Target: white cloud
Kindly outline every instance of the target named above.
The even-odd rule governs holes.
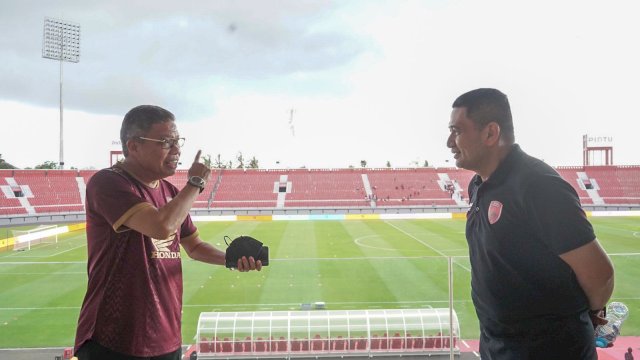
[[[182,157],[190,161],[197,148],[230,160],[239,150],[247,157],[256,156],[263,167],[281,166],[334,167],[358,166],[362,159],[372,166],[405,166],[426,160],[435,165],[449,165],[450,154],[444,145],[452,100],[463,92],[479,87],[496,87],[508,94],[512,104],[517,138],[526,151],[555,165],[581,165],[582,133],[614,136],[616,164],[640,164],[633,146],[638,121],[633,106],[640,81],[638,39],[640,24],[634,18],[639,6],[630,1],[546,1],[532,2],[459,0],[455,1],[356,1],[348,3],[289,1],[276,8],[260,1],[219,2],[154,2],[154,12],[137,2],[126,12],[122,12],[123,1],[100,7],[74,5],[72,20],[83,25],[83,53],[80,64],[65,65],[65,124],[66,164],[79,167],[107,165],[111,138],[117,139],[120,120],[129,108],[142,103],[156,103],[176,113],[181,132],[188,139]],[[7,84],[0,93],[0,109],[20,120],[21,135],[4,142],[0,152],[6,160],[20,166],[33,166],[46,160],[57,160],[57,68],[55,62],[38,58],[42,15],[51,9],[25,8],[7,10],[8,16],[25,18],[30,38],[16,41],[4,34],[0,60],[12,67],[0,77]],[[43,150],[25,153],[23,143],[39,143]],[[289,128],[289,110],[295,109],[295,138]],[[30,130],[29,138],[20,138]]]

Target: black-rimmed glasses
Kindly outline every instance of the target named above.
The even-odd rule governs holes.
[[[186,138],[173,138],[155,139],[138,136],[138,139],[161,143],[161,147],[164,149],[169,149],[173,147],[174,146],[178,146],[176,147],[180,148],[184,145],[185,139]]]

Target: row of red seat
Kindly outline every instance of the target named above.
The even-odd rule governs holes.
[[[85,210],[82,203],[80,191],[75,177],[79,175],[77,170],[4,170],[0,175],[0,184],[5,185],[10,183],[5,178],[12,178],[19,187],[28,185],[28,189],[32,196],[26,198],[29,204],[37,214],[54,213],[81,212]],[[20,204],[17,199],[5,199],[8,200],[15,200],[18,204],[19,208],[13,207],[15,212],[6,211],[7,209],[0,209],[0,214],[7,215],[28,213],[27,209]],[[20,189],[12,186],[12,192]]]
[[[348,352],[405,351],[428,351],[449,349],[450,337],[439,334],[429,337],[413,337],[409,334],[404,337],[397,333],[392,337],[374,335],[369,339],[363,337],[352,339],[347,339],[340,336],[333,339],[325,339],[316,334],[312,339],[293,339],[289,341],[285,337],[266,339],[259,337],[252,341],[251,337],[247,337],[243,340],[231,340],[226,337],[222,339],[210,339],[202,338],[199,344],[199,353],[271,353],[304,352],[318,353],[329,352]],[[454,347],[457,346],[457,338],[454,338]]]
[[[372,204],[365,190],[364,174],[369,183],[376,206],[425,206],[456,205],[450,193],[442,188],[441,174],[448,185],[457,184],[463,199],[469,199],[465,189],[474,172],[452,168],[441,169],[427,168],[412,169],[277,170],[243,170],[215,169],[206,187],[197,199],[194,208],[255,208],[276,207],[280,187],[286,187],[289,192],[283,194],[285,208],[300,207],[366,207]],[[0,173],[0,185],[10,185],[4,178],[11,178],[20,185],[28,185],[34,197],[27,198],[37,213],[75,211],[82,211],[80,191],[76,178],[82,178],[86,183],[96,170],[9,170],[3,169]],[[627,167],[558,168],[559,173],[576,189],[583,204],[594,204],[589,194],[581,187],[577,172],[584,172],[599,185],[599,193],[607,204],[640,204],[640,166]],[[23,214],[27,211],[20,204],[0,202],[0,214]],[[181,170],[167,179],[180,188],[186,183],[187,170]],[[0,199],[4,198],[4,194],[0,194]]]

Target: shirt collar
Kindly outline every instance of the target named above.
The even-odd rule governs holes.
[[[503,160],[489,177],[486,181],[492,184],[498,184],[504,182],[506,178],[511,171],[517,159],[521,157],[524,153],[518,144],[513,144],[507,156]],[[479,185],[483,183],[482,178],[477,173],[472,180],[475,185]]]
[[[150,184],[145,183],[124,167],[121,162],[118,162],[111,167],[114,169],[119,170],[118,172],[127,174],[128,176],[147,188],[153,189],[157,189],[159,185],[159,180],[155,180]]]

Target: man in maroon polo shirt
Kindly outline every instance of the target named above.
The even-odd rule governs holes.
[[[225,253],[202,241],[189,215],[189,210],[210,177],[210,168],[199,162],[201,150],[188,171],[188,183],[180,190],[164,179],[174,174],[178,164],[184,139],[179,137],[173,113],[151,104],[134,107],[124,116],[120,135],[125,159],[110,168],[96,172],[87,185],[86,210],[88,253],[88,287],[80,313],[75,346],[76,355],[80,360],[129,359],[179,360],[181,356],[182,275],[180,244],[191,258],[212,264],[225,265]],[[241,271],[261,270],[262,264],[251,257],[238,260],[237,268]]]

